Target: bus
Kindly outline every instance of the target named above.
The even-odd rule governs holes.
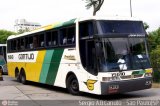
[[[0,44],[0,71],[1,69],[3,74],[7,74],[8,73],[7,69],[6,56],[6,50],[7,44]]]
[[[84,92],[99,95],[104,95],[120,93],[140,90],[147,89],[151,88],[152,84],[152,68],[150,64],[147,45],[147,34],[144,28],[143,23],[141,20],[131,18],[111,17],[87,17],[85,18],[78,18],[74,19],[64,22],[52,24],[33,31],[18,35],[13,35],[8,37],[7,42],[7,59],[8,73],[11,77],[15,77],[19,81],[24,84],[28,81],[31,81],[46,84],[69,89],[68,90],[70,94],[77,95],[81,92]]]

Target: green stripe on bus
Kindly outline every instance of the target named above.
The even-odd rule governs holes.
[[[132,75],[144,74],[146,72],[143,70],[139,70],[141,71],[134,71],[133,70]]]
[[[64,22],[62,26],[65,26],[74,24],[74,23],[76,19],[71,19],[71,20]]]
[[[53,28],[57,28],[65,26],[71,25],[75,23],[76,18],[74,19],[72,19],[68,21],[61,23],[60,23],[53,27]]]
[[[49,68],[48,74],[46,79],[46,83],[52,85],[54,84],[55,80],[58,70],[62,56],[64,49],[55,49],[53,53],[52,59],[51,60],[51,64]]]
[[[144,74],[145,72],[145,70],[142,70],[138,73],[140,74]]]
[[[47,76],[49,69],[49,68],[51,64],[50,65],[53,54],[54,50],[46,50],[46,52],[43,64],[41,72],[39,81],[42,83],[45,83],[46,81]]]

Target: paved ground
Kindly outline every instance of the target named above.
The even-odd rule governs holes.
[[[67,93],[66,89],[64,89],[47,85],[30,82],[29,83],[28,85],[24,85],[20,83],[19,84],[16,80],[5,75],[6,76],[3,76],[4,81],[0,81],[0,106],[3,104],[8,103],[8,105],[15,105],[22,106],[20,105],[27,106],[55,106],[69,106],[82,105],[86,106],[97,105],[104,105],[109,103],[112,105],[117,105],[112,103],[116,103],[120,105],[131,105],[133,106],[138,105],[138,102],[136,101],[143,100],[151,101],[149,103],[153,102],[154,103],[160,105],[160,101],[156,101],[159,100],[160,100],[160,89],[158,88],[154,88],[146,90],[133,92],[122,94],[112,95],[104,96],[100,96],[83,93],[79,96],[74,96],[68,93]],[[98,101],[98,102],[95,101],[99,100]]]

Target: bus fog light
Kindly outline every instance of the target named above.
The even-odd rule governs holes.
[[[152,83],[152,81],[146,81],[145,85],[151,85]]]

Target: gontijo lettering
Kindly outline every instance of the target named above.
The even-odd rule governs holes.
[[[28,54],[19,54],[18,57],[19,60],[34,60],[34,54],[32,53]]]

